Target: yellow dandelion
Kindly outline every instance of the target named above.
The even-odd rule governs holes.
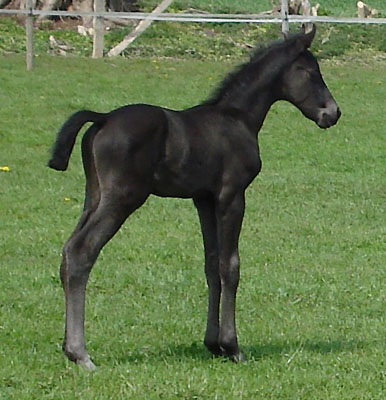
[[[10,172],[10,170],[11,170],[9,166],[2,166],[1,168],[0,166],[0,171],[6,172]]]
[[[72,198],[66,197],[64,199],[65,202],[69,202],[71,199]]]

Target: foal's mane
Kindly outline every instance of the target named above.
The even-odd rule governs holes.
[[[296,40],[302,34],[295,34],[284,40],[277,41],[270,44],[257,47],[251,56],[249,61],[241,65],[227,75],[218,87],[214,90],[209,98],[201,104],[206,105],[215,105],[224,97],[228,95],[235,87],[247,87],[254,81],[258,80],[260,84],[267,84],[271,82],[284,67],[292,61],[286,51]]]

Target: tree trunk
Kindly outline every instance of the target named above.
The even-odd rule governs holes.
[[[50,11],[56,8],[58,8],[62,0],[44,0],[42,6],[42,10],[46,11]],[[43,20],[47,18],[47,16],[45,15],[41,15],[37,18],[37,22],[41,22]]]
[[[309,0],[302,0],[303,17],[304,16],[310,16],[311,14],[311,5]],[[305,33],[307,33],[311,32],[313,28],[313,24],[311,23],[305,23],[304,25],[305,29]]]
[[[92,0],[73,0],[73,6],[75,10],[83,11],[88,12],[93,12],[94,1]],[[82,17],[83,22],[83,26],[90,28],[93,26],[93,18],[91,17]]]
[[[372,17],[378,13],[377,10],[374,9],[361,1],[358,1],[357,4],[357,9],[358,17],[361,18],[367,18]]]

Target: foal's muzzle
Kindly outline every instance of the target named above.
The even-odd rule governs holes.
[[[327,107],[321,109],[318,116],[317,124],[320,128],[325,129],[330,127],[336,124],[341,116],[341,112],[339,108],[335,102],[334,101],[330,103],[326,106]]]

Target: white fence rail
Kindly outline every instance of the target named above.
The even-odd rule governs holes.
[[[33,9],[31,0],[27,0],[27,9],[0,9],[0,14],[11,15],[25,15],[27,18],[26,30],[27,38],[27,69],[32,69],[33,65],[33,33],[32,24],[35,17],[40,16],[81,17],[92,17],[100,22],[104,18],[159,21],[182,22],[211,23],[275,23],[282,24],[283,31],[288,31],[288,24],[295,23],[318,23],[351,24],[386,24],[386,18],[359,18],[337,17],[288,15],[285,11],[281,14],[265,15],[267,14],[230,14],[174,13],[158,13],[160,14],[137,12],[112,12],[102,11],[96,12],[73,11],[41,10]],[[101,46],[101,41],[94,38],[94,43],[93,56],[102,56],[102,52],[94,47]],[[103,24],[99,24],[99,28],[103,30]],[[100,30],[93,35],[100,35]],[[283,0],[283,4],[287,1]]]
[[[31,9],[17,10],[19,9],[0,9],[0,14],[15,14],[33,16],[51,16],[74,17],[93,17],[112,18],[134,20],[140,20],[147,19],[157,21],[186,22],[219,23],[282,23],[284,18],[279,14],[268,15],[264,14],[218,14],[186,13],[163,13],[156,15],[152,15],[152,13],[132,12],[110,12],[106,11],[100,12],[68,11],[50,11]],[[386,24],[386,18],[373,18],[341,17],[317,16],[287,15],[288,23],[305,23],[309,22],[328,23],[359,24]]]

